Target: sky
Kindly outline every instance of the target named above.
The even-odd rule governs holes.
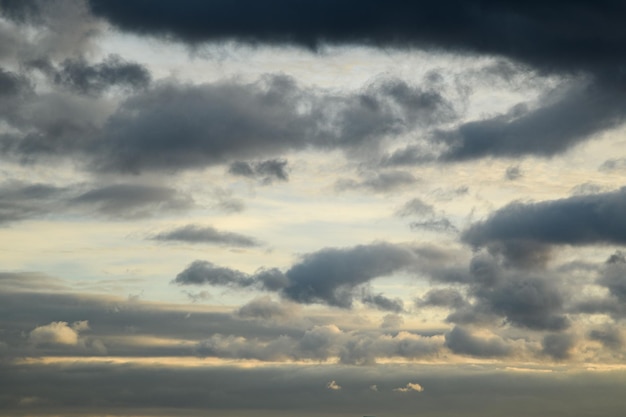
[[[357,416],[621,416],[626,379],[626,3],[616,0],[537,1],[451,0],[425,1],[233,0],[0,0],[0,416],[42,417]]]

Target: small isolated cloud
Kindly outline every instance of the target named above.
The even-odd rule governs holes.
[[[618,171],[626,169],[626,158],[620,158],[618,159],[610,159],[605,161],[599,168],[600,171],[607,172]]]
[[[376,384],[374,384],[369,387],[369,388],[371,391],[378,392],[378,388]]]
[[[78,345],[78,340],[79,332],[90,329],[87,321],[79,321],[74,323],[70,326],[67,322],[60,322],[52,322],[47,325],[37,327],[30,332],[29,339],[34,346],[53,344],[54,345]]]
[[[335,380],[331,380],[333,381],[328,382],[326,386],[327,388],[328,389],[337,391],[342,389],[342,387],[341,386],[337,384]]]
[[[203,226],[191,224],[162,232],[151,237],[152,240],[168,242],[182,242],[196,244],[207,244],[222,245],[236,247],[253,247],[261,245],[255,238],[232,232],[221,231],[211,226]]]
[[[263,161],[253,162],[236,161],[231,164],[228,171],[231,175],[244,177],[257,180],[262,184],[267,185],[276,180],[285,182],[289,180],[288,166],[288,161],[281,159],[272,159]]]
[[[444,218],[436,219],[418,222],[412,222],[410,225],[411,230],[423,230],[435,232],[450,232],[455,233],[459,231],[448,219]]]
[[[353,179],[339,179],[335,184],[335,189],[339,191],[356,190],[364,190],[379,193],[391,192],[400,189],[404,188],[417,182],[417,180],[411,173],[404,171],[389,171],[378,173],[364,175],[362,179],[358,181]]]
[[[430,216],[434,214],[434,210],[433,206],[424,202],[420,198],[415,198],[408,201],[400,208],[396,210],[395,215],[399,217],[418,216]]]
[[[523,172],[521,170],[519,166],[511,166],[506,169],[505,174],[505,178],[510,181],[513,181],[518,179],[522,177],[523,176]]]
[[[404,387],[394,388],[393,391],[396,392],[404,392],[402,393],[411,392],[423,392],[424,390],[422,386],[420,384],[416,383],[406,383],[408,384]]]

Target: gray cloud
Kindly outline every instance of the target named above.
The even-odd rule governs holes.
[[[79,195],[71,200],[71,204],[93,209],[98,213],[111,217],[134,218],[144,217],[160,211],[186,210],[193,206],[193,199],[171,188],[159,186],[132,184],[115,184],[90,190]]]
[[[408,201],[400,208],[396,210],[395,215],[400,217],[419,216],[430,216],[434,214],[434,207],[431,205],[424,202],[420,198],[415,198]]]
[[[111,218],[129,219],[152,216],[160,212],[189,210],[194,205],[193,200],[188,196],[172,188],[140,184],[116,184],[103,186],[94,184],[75,184],[64,187],[38,183],[26,183],[18,181],[11,181],[0,184],[0,224],[52,216],[69,211],[81,215],[95,214]]]
[[[265,320],[274,319],[285,319],[294,316],[295,308],[293,304],[279,303],[274,301],[268,296],[262,296],[254,299],[240,307],[236,312],[237,316],[242,318],[261,319]]]
[[[564,93],[557,99],[550,97],[541,100],[547,104],[534,110],[529,110],[524,106],[517,106],[511,109],[509,113],[488,119],[466,123],[451,131],[439,131],[436,135],[436,140],[446,144],[449,148],[441,154],[443,160],[463,160],[488,156],[505,157],[515,157],[524,155],[553,156],[569,149],[594,134],[617,126],[623,123],[626,118],[626,114],[623,110],[626,102],[619,90],[623,85],[623,81],[605,83],[603,80],[596,80],[583,87],[574,87]],[[587,106],[588,102],[593,102],[594,106]]]
[[[28,184],[15,181],[5,183],[0,186],[0,224],[5,223],[9,223],[44,216],[52,212],[61,205],[59,200],[69,190],[45,184]]]
[[[615,327],[611,327],[607,326],[607,327],[600,329],[592,329],[588,335],[589,339],[597,341],[603,344],[604,346],[617,351],[621,349],[624,343],[622,335],[619,329]]]
[[[419,307],[429,306],[455,308],[456,309],[466,306],[467,302],[463,296],[458,290],[450,288],[442,288],[440,289],[434,289],[430,290],[421,298],[416,300],[416,305]]]
[[[511,349],[502,339],[495,337],[487,339],[476,336],[465,329],[457,326],[445,335],[445,346],[455,353],[479,357],[493,357],[506,356],[511,353]]]
[[[588,138],[595,133],[621,124],[625,118],[622,90],[624,84],[622,51],[626,48],[626,32],[620,27],[626,10],[615,2],[577,2],[573,4],[560,1],[529,5],[518,1],[491,3],[469,1],[460,5],[453,1],[412,5],[397,1],[370,9],[348,2],[339,7],[317,2],[304,2],[299,10],[278,16],[256,8],[248,2],[244,7],[254,8],[254,17],[243,22],[234,18],[236,9],[206,6],[193,8],[196,13],[179,13],[179,6],[157,5],[158,12],[146,16],[137,2],[124,7],[112,7],[101,0],[90,0],[94,13],[105,17],[125,30],[177,38],[193,44],[210,40],[236,39],[253,43],[285,43],[314,48],[326,43],[360,43],[378,46],[435,48],[451,51],[501,56],[529,65],[542,73],[559,73],[568,76],[586,73],[591,79],[587,85],[574,87],[554,98],[555,93],[545,99],[549,104],[534,110],[519,109],[493,118],[466,123],[456,129],[441,132],[436,136],[450,147],[441,157],[445,160],[459,160],[489,156],[509,157],[527,154],[551,156],[564,151]],[[430,157],[418,151],[395,156],[396,162],[420,162]],[[499,77],[506,77],[511,69],[499,67],[494,70]],[[275,1],[275,9],[289,8],[281,1]],[[578,29],[582,26],[589,28],[583,36]]]
[[[288,181],[289,177],[287,166],[288,162],[286,160],[276,159],[272,159],[263,161],[251,163],[249,162],[237,161],[230,164],[228,172],[233,175],[257,179],[263,184],[271,184],[274,180],[283,181]]]
[[[587,183],[578,184],[572,188],[570,193],[572,196],[576,196],[596,194],[606,191],[603,187],[597,184],[586,182]]]
[[[146,88],[149,84],[151,80],[150,74],[146,68],[136,63],[131,63],[123,61],[119,56],[111,55],[101,63],[91,65],[84,59],[68,59],[62,62],[61,67],[54,75],[54,82],[61,85],[83,94],[98,94],[116,86],[133,89],[140,88]]]
[[[563,333],[557,334],[549,334],[544,337],[542,343],[542,352],[556,360],[563,360],[569,358],[576,341],[574,335]]]
[[[376,278],[386,276],[402,270],[412,270],[431,252],[427,249],[399,244],[381,243],[361,245],[350,248],[329,248],[305,255],[299,262],[293,265],[284,273],[276,269],[262,269],[252,274],[247,274],[228,268],[223,268],[206,261],[195,261],[175,278],[174,282],[181,285],[198,284],[221,285],[244,288],[253,286],[270,291],[277,291],[290,300],[305,304],[320,303],[343,308],[350,308],[356,296],[356,289]],[[362,298],[365,303],[393,311],[400,311],[401,307],[397,300],[388,299],[381,294],[377,295],[365,294]]]
[[[207,261],[201,261],[197,260],[190,264],[187,268],[177,275],[173,282],[182,285],[200,285],[204,284],[215,285],[241,287],[248,287],[255,283],[254,279],[243,273],[229,268],[219,267]]]
[[[395,313],[399,313],[404,311],[404,304],[402,300],[398,298],[394,299],[391,299],[381,294],[363,294],[361,301],[365,304],[373,306],[381,310],[386,311],[390,311]]]
[[[623,252],[619,251],[609,257],[609,258],[606,262],[598,280],[599,284],[604,286],[609,289],[610,294],[618,300],[620,304],[626,302],[626,256]]]
[[[505,178],[510,181],[514,181],[522,177],[523,173],[520,167],[518,166],[511,166],[506,169],[505,174]]]
[[[409,226],[413,230],[422,230],[438,232],[450,232],[455,233],[459,230],[446,218],[439,218],[435,219],[415,222],[411,222]]]
[[[350,153],[366,148],[376,148],[384,137],[414,130],[418,126],[452,118],[454,113],[447,101],[436,91],[423,90],[397,80],[389,80],[373,83],[360,92],[340,94],[303,88],[288,76],[267,76],[259,81],[248,84],[226,81],[194,86],[171,84],[163,84],[129,98],[108,121],[93,149],[88,144],[77,149],[97,157],[97,169],[127,172],[139,172],[143,170],[173,170],[207,166],[245,159],[276,155],[289,150],[299,150],[311,147],[327,150],[343,149]],[[276,175],[275,163],[257,167],[267,174]]]
[[[610,159],[605,161],[599,168],[600,171],[610,172],[614,171],[618,171],[626,169],[626,158],[618,158],[614,159]]]
[[[355,189],[361,189],[376,192],[389,192],[406,187],[417,182],[417,180],[411,173],[404,171],[386,171],[384,172],[364,174],[364,178],[358,181],[351,179],[339,179],[335,184],[335,188],[340,191]]]
[[[285,274],[289,280],[289,285],[282,291],[286,296],[295,301],[303,303],[325,302],[330,305],[346,308],[351,307],[353,296],[353,288],[366,283],[375,278],[388,275],[415,265],[419,258],[417,253],[408,246],[383,243],[375,243],[370,245],[360,245],[352,248],[342,249],[326,249],[304,256],[300,262],[292,266]]]
[[[547,245],[625,244],[626,242],[626,222],[622,213],[626,205],[626,188],[617,191],[590,195],[574,196],[569,198],[535,203],[512,203],[492,213],[486,220],[476,223],[463,232],[461,240],[474,246],[484,246],[501,249],[510,260],[517,256],[537,259],[545,256]]]
[[[156,234],[150,239],[167,242],[171,241],[191,243],[200,243],[224,245],[238,247],[255,247],[261,245],[256,239],[237,233],[220,231],[212,226],[201,226],[191,224]]]
[[[502,317],[506,323],[517,327],[538,330],[564,330],[571,324],[565,313],[565,298],[570,288],[562,284],[561,277],[557,274],[544,271],[540,273],[531,273],[508,267],[493,256],[478,254],[471,260],[468,272],[453,276],[458,283],[467,285],[467,297],[463,297],[455,290],[433,290],[425,295],[423,299],[418,301],[418,305],[430,305],[450,308],[453,312],[446,318],[449,322],[461,324],[486,324],[495,322]],[[443,281],[451,282],[448,276]]]

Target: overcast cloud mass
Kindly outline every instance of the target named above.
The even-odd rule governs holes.
[[[475,416],[486,417],[548,415],[613,417],[622,415],[626,357],[626,4],[615,0],[581,1],[286,1],[0,0],[0,416],[152,417],[207,416]]]

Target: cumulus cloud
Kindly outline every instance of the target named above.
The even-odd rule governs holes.
[[[34,346],[49,345],[77,345],[79,340],[79,333],[89,329],[88,321],[82,321],[74,322],[71,326],[66,322],[58,322],[52,322],[47,325],[39,326],[32,330],[29,335],[29,340]]]
[[[420,384],[416,383],[407,383],[407,385],[403,387],[395,388],[392,391],[405,393],[410,392],[422,392],[425,390],[424,389]]]

